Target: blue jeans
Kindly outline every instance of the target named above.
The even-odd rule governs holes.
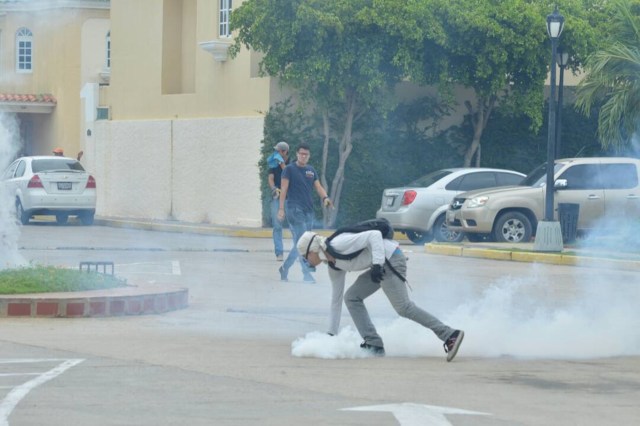
[[[293,246],[283,265],[284,270],[288,271],[288,270],[296,260],[300,260],[302,271],[305,277],[311,274],[310,273],[309,269],[301,259],[297,249],[297,242],[304,232],[312,230],[313,220],[313,212],[306,212],[298,206],[287,201],[285,204],[285,210],[286,216],[293,239]]]
[[[272,235],[274,246],[275,255],[277,256],[283,254],[283,233],[282,222],[279,221],[277,216],[279,208],[279,199],[273,199],[271,202],[271,216],[273,232]]]

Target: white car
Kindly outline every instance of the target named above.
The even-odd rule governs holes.
[[[91,225],[94,220],[96,201],[96,182],[93,176],[86,172],[79,161],[72,158],[56,156],[34,156],[17,158],[2,175],[2,184],[6,192],[14,198],[17,218],[23,224],[27,224],[33,215],[55,215],[58,224],[65,224],[70,215],[77,216],[84,225]]]
[[[396,231],[404,232],[410,240],[417,244],[422,244],[435,238],[437,241],[458,242],[464,238],[464,234],[450,231],[446,224],[446,212],[449,204],[456,195],[463,192],[478,189],[519,184],[526,175],[516,171],[488,168],[449,168],[430,173],[412,182],[405,187],[385,189],[383,193],[381,206],[375,217],[387,219]]]

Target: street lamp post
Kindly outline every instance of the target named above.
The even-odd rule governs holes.
[[[556,158],[560,158],[561,154],[561,142],[562,120],[563,97],[564,81],[564,72],[568,63],[569,55],[568,53],[559,48],[556,58],[560,71],[558,90],[558,99],[556,123],[555,157]]]
[[[539,251],[562,251],[563,245],[561,229],[559,222],[554,221],[554,175],[556,131],[555,100],[556,72],[556,59],[557,43],[563,29],[564,23],[564,17],[559,13],[557,5],[554,12],[547,16],[547,29],[551,42],[552,49],[550,75],[549,117],[548,122],[547,170],[545,193],[545,209],[544,220],[539,222],[536,232],[536,237],[534,246],[534,250]]]

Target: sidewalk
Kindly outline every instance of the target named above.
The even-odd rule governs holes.
[[[640,272],[640,253],[624,252],[612,252],[595,248],[565,247],[562,252],[557,253],[539,252],[533,251],[534,243],[521,243],[517,244],[503,243],[465,243],[430,243],[425,245],[425,251],[431,254],[513,261],[551,264],[584,267],[596,267],[601,268],[634,271]]]

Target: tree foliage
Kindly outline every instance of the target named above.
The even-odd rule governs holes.
[[[638,129],[638,122],[640,118],[640,3],[636,0],[617,0],[613,3],[612,18],[606,22],[610,25],[603,33],[608,35],[602,48],[589,56],[585,65],[586,76],[578,86],[576,104],[576,108],[589,115],[593,106],[602,103],[598,120],[598,137],[603,147],[625,147]]]
[[[375,0],[248,0],[232,13],[231,24],[237,35],[231,54],[236,55],[242,45],[263,53],[260,69],[263,74],[279,78],[282,83],[296,89],[302,99],[322,116],[322,133],[324,140],[322,155],[321,180],[334,202],[335,209],[323,211],[326,226],[333,226],[339,208],[347,161],[353,149],[353,125],[366,111],[384,109],[391,98],[388,93],[402,77],[402,69],[394,64],[393,57],[395,45],[368,16]],[[330,149],[338,152],[337,165],[329,187],[327,176]]]

